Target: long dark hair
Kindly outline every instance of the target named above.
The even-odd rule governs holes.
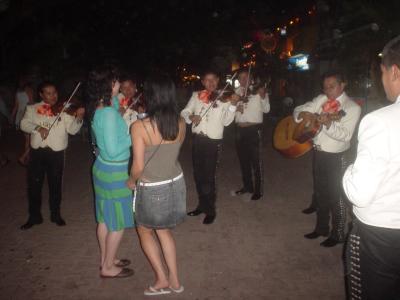
[[[89,101],[88,104],[89,115],[93,117],[95,109],[101,102],[105,106],[111,106],[111,101],[112,85],[114,81],[118,79],[118,75],[119,73],[116,67],[111,65],[103,65],[89,72],[86,93]]]
[[[160,133],[163,139],[168,141],[172,141],[176,139],[179,133],[179,117],[176,100],[176,90],[173,81],[165,74],[153,76],[147,79],[144,85],[144,95],[147,105],[147,112],[150,120],[155,122]]]

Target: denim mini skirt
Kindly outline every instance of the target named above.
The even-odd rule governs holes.
[[[157,229],[172,228],[184,221],[186,214],[186,187],[183,175],[182,174],[165,183],[147,183],[139,182],[137,185],[137,191],[135,203],[135,217],[136,225],[140,225],[149,228]]]

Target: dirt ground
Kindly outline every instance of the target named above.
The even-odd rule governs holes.
[[[316,215],[305,215],[300,212],[309,204],[312,189],[311,170],[311,154],[295,160],[289,160],[280,156],[271,146],[271,126],[267,123],[265,132],[264,159],[265,175],[264,198],[259,201],[250,201],[245,197],[231,197],[230,192],[241,187],[239,165],[233,142],[233,128],[227,129],[218,174],[217,220],[213,225],[202,225],[202,216],[190,217],[174,230],[177,246],[180,277],[186,291],[180,295],[157,296],[166,299],[211,300],[234,299],[345,299],[344,273],[342,259],[342,246],[325,248],[318,245],[323,239],[307,240],[302,235],[313,230]],[[88,143],[81,137],[72,137],[67,152],[63,191],[62,214],[68,225],[59,228],[49,221],[49,212],[47,200],[47,185],[44,189],[42,211],[45,223],[23,232],[19,228],[27,219],[27,208],[25,170],[16,163],[17,150],[21,148],[21,137],[8,133],[1,146],[13,162],[0,170],[0,232],[2,239],[0,250],[0,299],[94,299],[99,300],[146,299],[142,292],[153,280],[152,270],[141,250],[135,230],[126,230],[119,253],[120,257],[132,260],[135,273],[134,277],[123,279],[99,279],[99,253],[95,233],[94,211],[90,172],[92,158]],[[192,173],[190,139],[189,135],[181,152],[181,161],[186,178],[188,193],[187,204],[188,210],[195,208],[197,200]]]

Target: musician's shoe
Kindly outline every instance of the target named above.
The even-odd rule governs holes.
[[[338,244],[344,243],[344,241],[340,241],[335,239],[331,237],[328,238],[324,241],[320,243],[321,246],[326,247],[333,247],[337,245]]]
[[[316,212],[316,208],[311,206],[303,210],[302,211],[303,214],[310,214]]]
[[[312,232],[304,235],[305,238],[310,239],[315,239],[321,236],[325,236],[324,237],[328,236],[328,234],[321,234],[315,231]]]
[[[203,224],[207,224],[205,225],[211,224],[213,223],[216,217],[215,213],[214,215],[206,215],[206,216],[203,221]]]
[[[237,191],[235,191],[235,195],[240,196],[238,195],[242,195],[246,193],[252,193],[254,192],[245,188],[243,188]]]
[[[200,209],[196,209],[187,213],[188,216],[197,216],[203,213]]]
[[[51,216],[51,222],[55,223],[58,226],[65,226],[66,224],[66,223],[60,215],[55,215],[57,216]]]
[[[251,198],[251,200],[258,200],[263,196],[259,193],[254,193]]]
[[[19,228],[22,230],[27,230],[31,228],[35,225],[38,225],[43,223],[43,219],[33,220],[29,219],[29,220]]]

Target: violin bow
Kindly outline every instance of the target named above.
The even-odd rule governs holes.
[[[228,81],[227,84],[225,86],[219,93],[215,99],[215,100],[210,103],[210,105],[204,113],[200,116],[201,118],[201,119],[205,116],[206,116],[209,111],[213,106],[214,103],[222,96],[224,92],[230,84]],[[235,72],[231,79],[233,81],[237,74],[237,72]],[[199,126],[198,125],[198,124],[194,126],[195,127]]]
[[[246,82],[245,91],[243,98],[246,98],[247,96],[247,94],[249,87],[251,72],[251,64],[249,64],[248,77]]]
[[[132,106],[136,104],[142,95],[142,93],[140,93],[139,96],[137,96],[127,108],[126,110],[130,109]]]
[[[50,132],[50,131],[55,124],[60,118],[61,115],[66,109],[68,107],[71,100],[79,88],[81,84],[79,81],[72,93],[68,99],[63,105],[63,107],[61,111],[57,114],[56,118],[53,122],[49,128],[48,132]],[[46,139],[48,137],[47,135]]]

